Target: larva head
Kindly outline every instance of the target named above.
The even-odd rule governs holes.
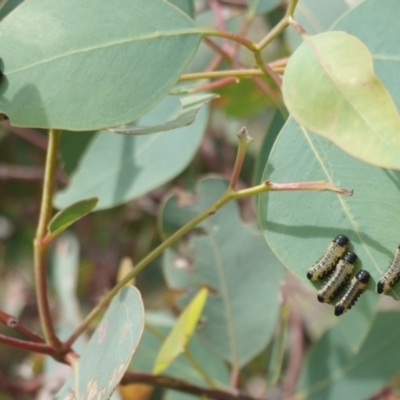
[[[335,308],[334,312],[335,316],[339,316],[343,314],[344,310],[344,306],[342,305],[337,305]]]
[[[339,234],[341,235],[337,235],[335,239],[332,241],[342,246],[346,245],[349,241],[349,239],[344,235],[343,235]]]
[[[380,295],[381,294],[384,292],[384,282],[383,282],[380,280],[377,284],[377,291]]]
[[[326,302],[325,301],[324,296],[323,296],[320,294],[318,294],[317,297],[318,301],[322,303]]]
[[[313,275],[310,271],[308,272],[307,273],[307,278],[310,280],[312,280]]]
[[[364,270],[360,270],[356,276],[356,279],[361,282],[365,284],[369,284],[368,283],[370,279],[370,275],[369,272]]]
[[[347,252],[344,257],[344,260],[350,263],[351,264],[353,264],[357,261],[357,257],[358,258],[356,254],[352,252]]]

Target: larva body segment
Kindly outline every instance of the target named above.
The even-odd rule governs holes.
[[[394,258],[392,262],[386,271],[377,284],[377,291],[379,294],[388,292],[391,289],[399,282],[400,278],[400,244],[396,251]]]
[[[332,242],[325,253],[315,265],[308,270],[307,277],[309,280],[314,282],[319,280],[332,271],[332,270],[336,265],[338,261],[345,253],[347,249],[348,239],[345,235],[338,235]]]
[[[335,310],[335,315],[340,316],[352,307],[366,288],[369,282],[370,278],[370,274],[364,270],[360,270],[356,276],[352,280],[348,286],[340,299],[336,305]]]
[[[330,303],[333,299],[348,281],[354,269],[355,264],[357,260],[357,255],[352,252],[347,252],[343,258],[338,263],[336,267],[331,275],[321,288],[318,293],[317,297],[319,302],[326,303]]]

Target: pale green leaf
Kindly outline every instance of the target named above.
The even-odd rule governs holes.
[[[168,0],[169,2],[179,8],[188,15],[192,18],[194,18],[195,13],[194,0]]]
[[[202,288],[183,311],[179,317],[175,325],[163,344],[158,354],[153,370],[153,374],[158,374],[165,370],[180,354],[184,353],[197,325],[200,318],[207,299],[208,292],[206,288]]]
[[[183,242],[181,251],[169,249],[164,255],[164,269],[168,285],[173,289],[194,290],[205,285],[210,289],[210,295],[204,310],[205,323],[197,334],[202,342],[238,369],[245,364],[266,347],[274,330],[280,304],[280,284],[283,274],[282,267],[265,244],[256,229],[242,224],[236,202],[230,202],[199,225],[190,237],[189,242]],[[210,178],[199,182],[196,192],[195,202],[188,205],[188,198],[178,199],[175,195],[167,198],[161,215],[160,226],[165,236],[169,235],[192,218],[203,211],[221,197],[227,187],[227,181],[220,179]]]
[[[142,300],[139,291],[133,287],[124,287],[114,298],[103,318],[80,357],[78,363],[78,370],[76,375],[67,380],[60,392],[55,396],[55,400],[65,400],[70,399],[72,394],[76,391],[78,399],[86,399],[95,398],[99,400],[108,400],[124,374],[137,347],[143,331],[144,321],[144,312]]]
[[[398,89],[398,72],[400,68],[400,43],[397,39],[400,35],[400,25],[397,20],[392,16],[400,12],[400,3],[396,0],[386,0],[382,2],[374,0],[365,1],[356,8],[347,14],[335,25],[335,29],[343,30],[359,38],[367,47],[372,55],[375,70],[379,78],[385,85],[395,102],[398,110],[400,107],[400,92]]]
[[[282,1],[283,0],[248,0],[249,10],[250,15],[264,14],[276,8]]]
[[[327,138],[353,156],[380,167],[400,169],[400,119],[393,101],[386,89],[374,73],[371,55],[365,45],[355,37],[343,32],[338,31],[320,34],[312,37],[307,36],[302,44],[291,57],[286,68],[283,83],[283,97],[291,115],[304,127]]]
[[[56,236],[66,229],[75,222],[82,218],[86,215],[90,213],[96,206],[98,202],[98,198],[89,198],[84,200],[79,201],[63,209],[56,214],[51,220],[48,225],[48,231],[52,236]]]
[[[173,178],[177,175],[188,165],[198,148],[204,134],[208,116],[208,107],[203,107],[199,112],[195,121],[192,125],[164,133],[159,133],[150,135],[134,136],[115,135],[109,132],[101,132],[91,141],[71,179],[68,187],[57,195],[55,201],[56,207],[61,208],[84,197],[96,196],[100,199],[97,209],[110,208],[140,196]],[[139,120],[139,125],[145,125],[165,121],[179,109],[179,100],[174,96],[169,96],[151,112]]]
[[[0,86],[0,111],[9,116],[13,125],[46,128],[57,128],[71,130],[92,130],[121,125],[134,121],[151,109],[164,98],[174,85],[196,51],[201,39],[201,33],[192,19],[167,2],[160,0],[116,0],[111,2],[104,0],[58,0],[56,7],[52,0],[30,0],[23,3],[3,20],[0,27],[0,52],[4,67],[5,77]]]
[[[338,195],[330,192],[277,192],[260,195],[259,218],[263,227],[267,241],[280,260],[298,277],[311,286],[305,275],[308,270],[324,252],[329,244],[337,234],[345,234],[350,240],[353,250],[359,257],[357,269],[367,269],[372,277],[367,293],[363,294],[355,306],[338,320],[352,348],[356,351],[361,345],[366,336],[374,318],[379,297],[376,291],[376,284],[388,266],[399,243],[400,209],[399,197],[400,173],[395,171],[380,169],[353,158],[324,138],[314,135],[298,125],[295,121],[289,120],[278,137],[264,173],[264,179],[269,179],[275,182],[291,182],[325,180],[344,188],[354,190],[353,196]],[[396,299],[400,299],[400,286],[392,294]],[[333,307],[320,304],[329,313],[333,313]]]
[[[302,369],[296,393],[294,397],[298,400],[335,400],[340,399],[363,400],[371,398],[391,380],[399,371],[398,361],[400,357],[400,348],[397,343],[400,335],[400,314],[396,312],[378,314],[365,342],[357,355],[354,355],[348,346],[339,327],[335,326],[326,332],[315,345]]]
[[[214,94],[196,94],[198,95],[184,96],[180,98],[181,107],[177,114],[172,115],[170,120],[164,122],[153,126],[139,126],[131,124],[128,125],[110,129],[109,130],[114,133],[128,135],[144,135],[154,133],[162,132],[179,128],[192,124],[195,120],[196,115],[201,108],[207,103],[213,99],[220,96]]]

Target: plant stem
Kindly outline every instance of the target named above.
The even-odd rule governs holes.
[[[55,333],[52,321],[48,299],[47,286],[46,266],[47,244],[42,243],[47,233],[47,226],[50,220],[52,211],[52,203],[54,188],[57,160],[58,148],[61,132],[60,130],[52,129],[49,132],[49,138],[45,169],[41,206],[38,226],[34,243],[34,266],[37,302],[41,324],[46,342],[54,347],[59,348],[61,344]]]
[[[219,37],[226,38],[239,43],[241,44],[253,52],[258,50],[257,46],[255,43],[248,39],[240,35],[227,31],[220,31],[213,29],[207,29],[205,28],[202,32],[204,35],[209,36]]]
[[[55,355],[58,350],[53,347],[43,343],[39,343],[31,342],[10,337],[0,334],[0,343],[16,348],[20,350],[24,350],[37,353],[51,355]]]
[[[239,140],[238,148],[235,162],[230,181],[229,186],[229,190],[234,191],[242,168],[245,156],[247,152],[248,147],[254,139],[249,136],[247,128],[243,126],[237,135]]]
[[[163,375],[155,375],[143,372],[133,372],[129,371],[125,373],[121,383],[123,385],[134,383],[140,383],[177,390],[181,392],[216,400],[256,400],[255,398],[241,393],[218,389],[211,389],[206,387],[202,387],[183,380]]]
[[[229,77],[248,78],[254,76],[264,76],[264,72],[259,69],[241,69],[239,70],[230,70],[212,71],[196,73],[191,73],[182,75],[179,80],[184,81],[202,79],[210,79],[224,77]]]
[[[8,314],[1,310],[0,311],[0,322],[11,329],[12,329],[22,334],[28,338],[29,338],[35,342],[40,343],[44,343],[44,339],[39,335],[32,331],[26,327],[20,324],[18,319]]]

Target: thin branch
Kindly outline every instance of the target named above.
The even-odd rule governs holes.
[[[16,349],[43,354],[51,355],[52,356],[56,355],[57,351],[54,347],[47,345],[43,343],[39,343],[31,342],[14,338],[4,335],[0,334],[0,343],[16,348]]]
[[[34,243],[34,264],[35,274],[36,294],[38,305],[40,319],[45,338],[47,343],[57,348],[62,345],[56,335],[52,321],[48,298],[46,266],[47,262],[46,258],[47,254],[47,245],[42,243],[47,233],[47,226],[50,220],[52,213],[52,204],[57,162],[58,148],[61,130],[49,130],[49,141],[46,162],[40,213],[37,231]]]
[[[231,64],[233,61],[232,57],[221,47],[216,43],[214,41],[207,37],[204,37],[203,39],[206,44],[218,54],[228,63]]]
[[[161,375],[154,375],[142,372],[132,372],[128,371],[125,374],[121,382],[122,385],[134,383],[140,383],[172,389],[182,392],[199,396],[203,396],[210,399],[219,400],[257,400],[254,398],[244,394],[217,389],[212,389],[195,385],[183,380]]]
[[[1,310],[0,311],[0,322],[11,329],[12,329],[22,334],[35,342],[40,343],[44,343],[44,339],[39,335],[32,331],[28,328],[23,325],[20,324],[18,319],[12,316]]]

